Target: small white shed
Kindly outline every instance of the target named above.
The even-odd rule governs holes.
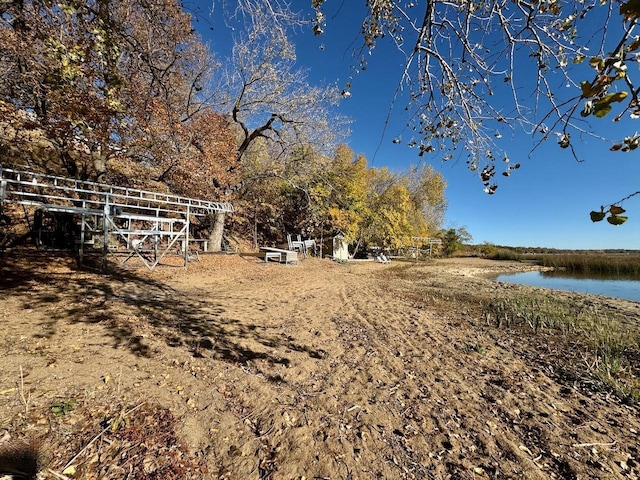
[[[344,235],[339,231],[333,238],[333,258],[335,261],[346,262],[349,258],[348,245],[346,244]]]

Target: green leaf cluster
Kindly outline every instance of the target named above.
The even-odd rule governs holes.
[[[612,109],[611,104],[615,102],[621,102],[627,97],[628,93],[625,90],[620,92],[610,93],[593,100],[587,100],[581,113],[581,116],[586,117],[592,114],[598,118],[602,118],[608,114]],[[602,88],[595,88],[594,90],[589,82],[583,82],[583,97],[588,98],[597,95],[596,91],[602,91]]]
[[[457,228],[451,228],[440,232],[440,237],[443,243],[443,254],[446,256],[450,256],[461,250],[465,244],[471,241],[472,237],[468,232],[465,227],[461,227]]]
[[[590,211],[590,217],[593,222],[598,222],[603,220],[606,218],[607,222],[613,225],[617,226],[621,225],[627,221],[628,217],[621,215],[626,212],[623,208],[617,205],[612,205],[605,211],[605,207],[601,207],[600,211]]]
[[[52,413],[55,417],[59,417],[64,416],[72,412],[76,407],[76,402],[72,399],[67,398],[63,400],[52,403],[50,408]]]

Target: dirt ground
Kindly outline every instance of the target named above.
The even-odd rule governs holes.
[[[454,300],[481,295],[498,297],[529,288],[495,282],[488,275],[536,268],[529,265],[471,259],[438,260],[427,264],[355,262],[344,264],[309,257],[296,267],[263,263],[252,256],[204,256],[187,269],[171,268],[114,270],[106,275],[76,270],[72,259],[28,251],[0,256],[0,451],[0,467],[15,460],[22,445],[37,452],[43,467],[38,478],[377,479],[628,479],[640,478],[640,420],[637,408],[562,372],[579,365],[542,341],[486,324],[471,303]],[[584,301],[600,303],[639,321],[640,304],[584,295]]]

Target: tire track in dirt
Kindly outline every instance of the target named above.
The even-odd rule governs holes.
[[[465,350],[469,338],[476,335],[465,322],[453,319],[438,319],[424,313],[418,314],[401,301],[393,302],[389,290],[374,284],[352,282],[339,290],[343,306],[334,317],[344,352],[322,390],[333,391],[338,410],[357,413],[350,417],[343,413],[339,427],[347,431],[339,437],[347,437],[353,445],[354,453],[352,470],[356,469],[366,447],[363,437],[373,438],[371,447],[377,457],[386,450],[387,465],[379,468],[378,475],[399,475],[470,478],[479,473],[517,478],[546,478],[550,475],[571,478],[573,460],[555,453],[567,446],[550,439],[559,421],[564,428],[564,415],[571,410],[558,402],[559,387],[539,370],[530,368],[497,344],[483,355]],[[341,441],[334,450],[345,452]],[[394,298],[402,298],[398,290]]]
[[[216,298],[224,312],[224,319],[254,324],[262,340],[258,342],[245,336],[242,340],[246,349],[259,353],[264,350],[287,361],[280,363],[269,363],[258,356],[241,365],[233,365],[219,373],[220,389],[226,400],[225,407],[213,406],[209,422],[214,422],[218,416],[226,415],[228,419],[224,429],[217,429],[211,440],[211,449],[220,452],[231,450],[233,454],[217,456],[217,467],[221,478],[296,478],[314,470],[319,476],[336,477],[335,466],[343,472],[344,468],[323,453],[316,454],[308,447],[314,437],[321,436],[322,422],[333,414],[323,407],[318,415],[314,412],[315,398],[326,393],[317,389],[318,380],[330,372],[332,359],[337,356],[331,339],[337,336],[330,323],[319,320],[331,309],[324,298],[328,291],[320,288],[312,281],[301,281],[302,269],[277,269],[272,276],[270,266],[261,270],[240,285],[210,285],[206,287],[206,295]],[[264,286],[269,283],[267,296]],[[229,414],[236,418],[230,423]]]
[[[390,285],[371,275],[371,269],[365,266],[360,273],[339,272],[331,281],[316,282],[308,278],[300,285],[291,277],[277,286],[296,293],[297,300],[279,306],[286,310],[279,326],[293,343],[310,344],[323,354],[314,365],[294,361],[282,374],[279,389],[289,401],[279,420],[267,409],[260,414],[277,431],[272,440],[289,457],[296,456],[320,476],[350,478],[475,478],[483,476],[506,478],[577,478],[574,469],[582,458],[570,445],[610,442],[611,429],[583,409],[577,413],[563,401],[562,389],[539,368],[527,365],[504,345],[470,325],[462,314],[440,315],[417,307],[407,298],[406,291],[414,292],[416,284],[398,282]],[[299,442],[307,443],[311,440],[321,454],[315,457],[300,451]],[[604,461],[591,465],[595,479],[608,464]],[[327,308],[326,299],[340,298],[339,307]],[[297,472],[280,466],[278,472],[284,478]],[[576,433],[571,433],[578,417],[586,425]],[[479,341],[487,350],[479,353],[472,349]],[[611,472],[614,457],[607,460]]]
[[[437,320],[423,312],[417,313],[403,302],[401,297],[388,286],[373,285],[358,290],[358,297],[350,303],[345,316],[354,319],[364,341],[369,343],[369,351],[384,352],[373,364],[363,357],[356,362],[364,365],[365,371],[378,370],[382,385],[369,400],[372,423],[391,416],[393,423],[379,439],[392,450],[391,463],[400,467],[387,473],[395,475],[444,477],[450,474],[462,479],[480,465],[469,462],[459,464],[446,458],[462,454],[470,456],[457,445],[464,440],[459,433],[452,431],[450,424],[456,421],[459,409],[452,400],[478,402],[477,395],[470,395],[463,391],[462,382],[458,376],[452,375],[463,367],[460,355],[455,349],[451,334],[442,330]],[[348,379],[345,383],[349,384],[357,379]]]

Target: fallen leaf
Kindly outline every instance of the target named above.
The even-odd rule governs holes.
[[[71,465],[63,470],[62,474],[64,475],[68,475],[73,476],[76,474],[76,470],[75,466]]]

